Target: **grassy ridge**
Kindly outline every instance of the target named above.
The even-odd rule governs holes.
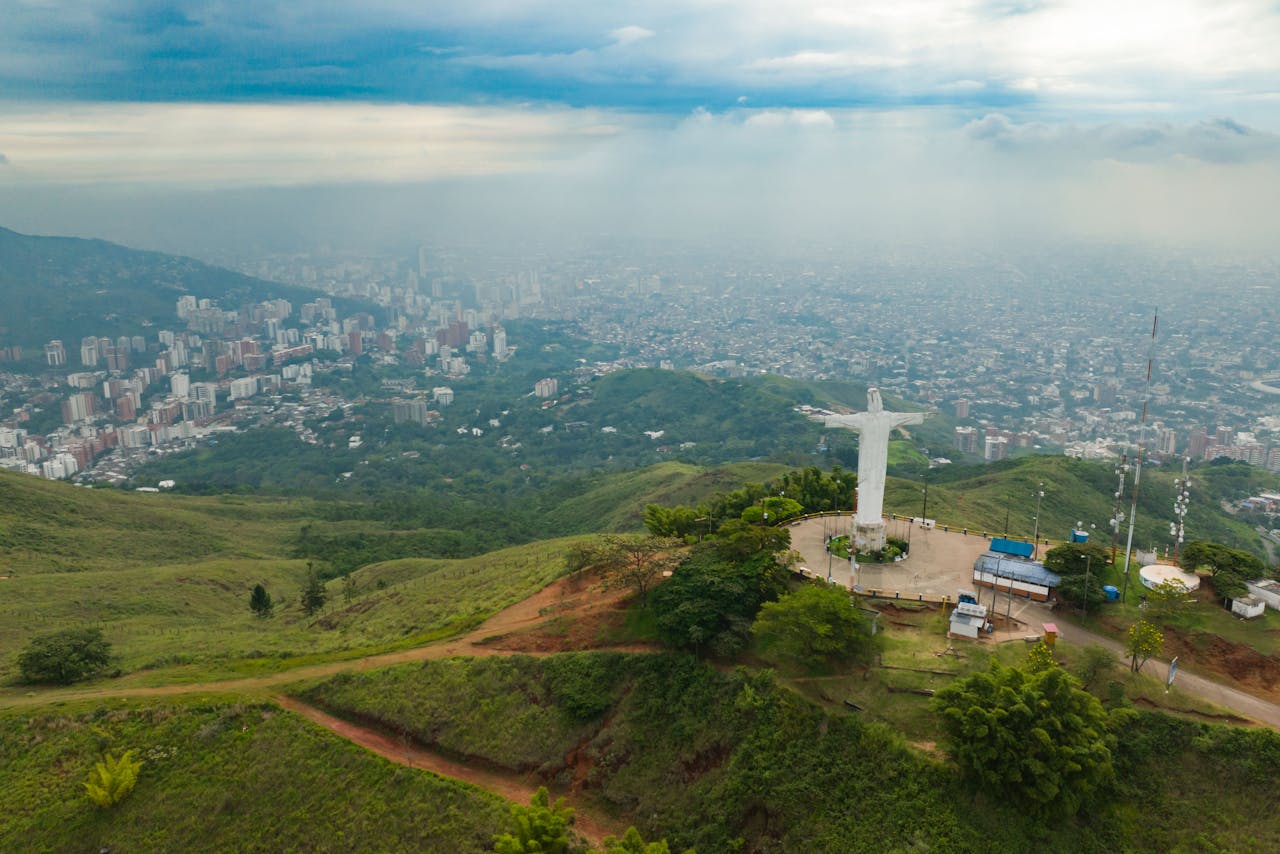
[[[0,850],[77,852],[118,851],[370,851],[441,851],[474,852],[490,850],[492,835],[507,825],[507,806],[501,799],[476,788],[398,766],[274,706],[203,701],[181,704],[148,703],[0,717],[0,787],[6,805],[0,812]],[[129,748],[145,761],[134,793],[110,811],[99,810],[86,799],[81,783],[104,750],[117,754]]]
[[[710,468],[678,462],[668,462],[629,472],[604,474],[576,481],[557,491],[559,500],[552,502],[544,518],[549,529],[568,532],[603,531],[634,531],[643,529],[643,509],[647,503],[695,505],[720,492],[727,492],[741,487],[744,482],[763,482],[786,473],[791,467],[773,463],[745,462]]]
[[[1035,526],[1037,486],[1043,482],[1045,494],[1040,507],[1040,535],[1055,540],[1065,540],[1078,520],[1097,527],[1092,539],[1110,545],[1111,531],[1108,522],[1114,512],[1116,479],[1111,466],[1064,457],[1036,456],[985,466],[950,467],[930,472],[927,513],[941,524],[1002,533],[1007,512],[1010,534],[1030,538]],[[1136,548],[1163,548],[1171,543],[1168,532],[1174,498],[1172,482],[1181,472],[1146,467],[1143,474],[1134,544]],[[1220,486],[1211,491],[1194,489],[1185,527],[1189,539],[1205,539],[1262,553],[1259,536],[1249,525],[1231,517],[1218,506]],[[885,511],[919,516],[922,509],[922,482],[890,478],[886,481]],[[1129,513],[1129,493],[1125,493],[1124,513]],[[1127,530],[1127,520],[1121,530],[1121,549]]]
[[[314,502],[231,496],[203,498],[84,489],[20,474],[0,471],[0,574],[116,568],[157,562],[196,561],[213,557],[287,556],[287,540],[296,534],[298,522],[315,516]]]
[[[32,574],[2,581],[5,597],[0,603],[0,648],[12,653],[0,657],[0,682],[16,676],[16,652],[35,634],[69,626],[100,625],[124,672],[153,669],[142,678],[148,682],[195,681],[221,675],[243,675],[289,667],[292,660],[348,651],[410,646],[476,625],[495,612],[536,592],[563,572],[563,553],[572,539],[537,543],[461,560],[409,559],[374,565],[351,574],[358,593],[346,602],[340,580],[328,583],[330,605],[312,618],[303,613],[298,598],[307,571],[304,561],[223,561],[74,573]],[[248,608],[249,595],[255,583],[263,583],[278,602],[275,617],[259,619]]]
[[[1274,850],[1280,843],[1280,817],[1269,807],[1280,795],[1280,734],[1228,728],[1134,712],[1121,727],[1115,759],[1119,781],[1090,813],[1051,825],[963,789],[951,767],[908,748],[886,728],[820,709],[774,683],[768,674],[727,673],[681,657],[583,654],[553,657],[443,661],[340,676],[306,691],[304,696],[341,714],[378,722],[459,754],[474,756],[557,783],[584,787],[606,807],[630,815],[647,834],[707,851],[895,851],[918,850],[1168,851],[1194,839],[1193,850]]]

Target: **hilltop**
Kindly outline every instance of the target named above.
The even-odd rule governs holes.
[[[1035,529],[1036,495],[1043,484],[1039,529],[1041,536],[1064,541],[1078,521],[1093,529],[1091,541],[1111,545],[1110,521],[1115,509],[1116,478],[1112,465],[1057,456],[1035,456],[983,466],[947,466],[928,472],[928,515],[943,524],[1004,534],[1008,517],[1008,534],[1029,538]],[[1187,540],[1208,540],[1266,555],[1261,539],[1253,526],[1223,510],[1223,505],[1280,483],[1280,477],[1244,464],[1221,466],[1206,464],[1192,470],[1192,497],[1186,521]],[[1181,472],[1148,465],[1143,472],[1133,546],[1146,550],[1170,545],[1169,525],[1174,498],[1173,481]],[[919,517],[923,506],[923,481],[890,477],[886,482],[885,511]],[[1120,546],[1123,550],[1128,527],[1127,518],[1120,531]],[[1126,491],[1122,511],[1130,513],[1130,491]]]

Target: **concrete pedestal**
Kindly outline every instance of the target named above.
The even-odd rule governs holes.
[[[862,552],[874,552],[882,550],[885,546],[887,541],[886,526],[883,520],[870,523],[856,522],[854,534],[857,551]]]

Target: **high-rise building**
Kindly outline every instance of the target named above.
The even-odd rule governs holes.
[[[554,378],[545,378],[536,382],[534,392],[535,396],[539,398],[550,398],[555,396],[558,391],[558,381]]]
[[[1008,451],[1008,440],[1002,436],[988,436],[985,438],[984,451],[984,458],[988,461],[996,461],[1006,459]]]
[[[955,444],[956,448],[961,451],[967,453],[978,453],[978,431],[975,427],[965,426],[959,426],[954,429]]]
[[[968,419],[970,411],[970,401],[967,399],[956,399],[953,404],[957,419]]]
[[[494,328],[492,335],[493,351],[493,356],[498,360],[502,360],[506,358],[508,354],[507,345],[507,336],[503,327],[499,326]]]
[[[80,351],[80,358],[83,365],[87,367],[96,367],[98,363],[99,359],[98,338],[91,336],[82,339]]]
[[[66,365],[66,352],[63,344],[61,340],[55,339],[45,345],[44,350],[47,365],[51,367],[61,367]]]

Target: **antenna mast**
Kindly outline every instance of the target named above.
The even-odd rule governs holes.
[[[1174,563],[1178,564],[1181,546],[1184,540],[1184,523],[1189,503],[1189,478],[1187,472],[1188,463],[1190,458],[1184,456],[1181,480],[1175,480],[1175,494],[1174,509],[1175,521],[1170,524],[1170,533],[1174,541],[1173,554]]]
[[[1126,602],[1129,577],[1129,563],[1131,554],[1136,519],[1145,440],[1146,422],[1149,403],[1152,372],[1158,325],[1158,310],[1153,313],[1153,323],[1149,350],[1138,446],[1135,464],[1135,472],[1125,556],[1121,601]]]
[[[1121,508],[1126,476],[1130,468],[1127,459],[1127,452],[1122,454],[1121,458],[1115,469],[1118,480],[1117,489],[1115,493],[1115,507],[1110,522],[1113,532],[1111,551],[1111,563],[1115,564],[1118,551],[1118,540],[1121,525],[1126,517]]]

